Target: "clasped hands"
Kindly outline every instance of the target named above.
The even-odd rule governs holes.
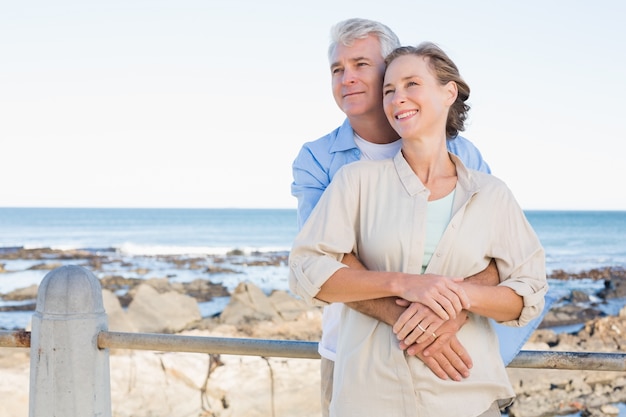
[[[466,294],[458,283],[462,279],[452,279],[430,274],[420,276],[418,285],[412,287],[406,294],[415,303],[402,298],[397,299],[396,304],[406,308],[393,326],[393,330],[400,342],[400,348],[407,351],[407,354],[416,356],[426,364],[439,378],[459,381],[469,376],[469,372],[473,364],[470,356],[455,335],[468,318],[465,309],[469,308],[469,301]]]

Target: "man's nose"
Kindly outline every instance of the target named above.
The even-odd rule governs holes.
[[[356,75],[354,71],[347,69],[345,70],[344,70],[342,82],[344,85],[348,85],[353,84],[356,82]]]

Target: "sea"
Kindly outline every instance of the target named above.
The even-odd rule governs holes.
[[[122,259],[127,262],[116,263],[96,275],[117,274],[129,278],[167,277],[172,281],[184,282],[199,278],[222,284],[231,291],[240,283],[246,281],[254,283],[268,293],[274,290],[288,290],[288,268],[285,262],[264,265],[259,259],[278,254],[288,255],[293,240],[297,233],[297,217],[295,209],[190,209],[120,208],[0,208],[0,272],[0,306],[9,304],[1,296],[13,290],[40,283],[48,271],[32,268],[42,260],[16,259],[2,259],[2,253],[18,248],[32,249],[45,248],[68,250],[81,249]],[[526,215],[545,248],[548,273],[557,270],[575,273],[603,267],[626,267],[626,211],[525,211]],[[212,259],[234,253],[240,255],[227,266],[237,273],[207,274],[197,270],[176,268],[162,259],[166,255]],[[602,282],[583,280],[551,282],[551,290],[555,297],[575,289],[591,292],[602,287]],[[24,328],[31,315],[27,312],[0,312],[0,328]],[[202,315],[215,315],[227,304],[228,298],[222,297],[201,306]],[[152,272],[148,274],[137,273],[139,269]]]

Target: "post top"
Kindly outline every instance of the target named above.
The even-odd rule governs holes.
[[[83,267],[74,265],[70,265],[57,268],[49,272],[44,278],[39,286],[36,307],[36,312],[46,314],[55,314],[64,315],[79,314],[104,313],[104,309],[100,282],[91,271]]]

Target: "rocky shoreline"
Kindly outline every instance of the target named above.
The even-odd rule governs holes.
[[[112,394],[114,416],[269,416],[319,416],[319,371],[317,360],[235,357],[227,355],[205,355],[130,351],[111,352]],[[167,276],[144,279],[110,275],[101,277],[110,330],[315,341],[321,336],[321,310],[307,306],[284,291],[265,292],[251,283],[243,282],[232,291],[203,279],[183,283],[170,281]],[[626,309],[622,308],[617,314],[606,314],[605,304],[626,299],[626,272],[623,268],[606,268],[574,273],[558,271],[551,274],[551,280],[594,280],[601,289],[590,293],[574,290],[555,303],[524,349],[540,350],[599,352],[622,352],[626,342]],[[518,395],[516,401],[507,411],[509,417],[535,417],[565,415],[594,416],[619,415],[619,405],[626,402],[626,372],[541,370],[508,368],[508,372]],[[28,387],[28,350],[1,348],[0,367],[4,370],[0,385],[0,415],[25,416],[24,385]],[[67,260],[99,272],[108,262],[121,262],[109,256],[101,256],[88,251],[18,250],[0,252],[0,279],[4,270],[3,259],[34,259],[38,268],[53,270]],[[227,274],[233,261],[247,262],[240,254],[231,254],[232,259],[212,259],[209,266],[204,258],[171,257],[167,260],[183,268],[199,268],[208,276],[214,271]],[[34,309],[36,285],[0,294],[3,300],[21,301],[21,305],[9,308]],[[202,318],[197,304],[225,295],[231,298],[221,314]],[[286,261],[284,254],[267,254],[256,261],[279,265]],[[272,407],[267,409],[267,396],[255,394],[260,386],[268,386]],[[578,324],[580,329],[572,332],[558,332],[555,327]],[[159,384],[171,394],[158,396],[155,392]],[[135,265],[126,265],[127,270],[137,270]],[[125,370],[136,369],[130,376]]]

